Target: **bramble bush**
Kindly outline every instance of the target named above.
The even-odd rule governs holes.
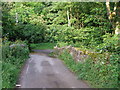
[[[26,60],[29,56],[29,51],[27,46],[24,42],[20,41],[13,42],[15,43],[5,40],[4,39],[2,46],[2,88],[14,88],[17,80],[18,80],[18,77],[22,66]],[[19,45],[23,44],[25,45],[24,47]],[[15,45],[12,47],[10,47],[10,45]]]

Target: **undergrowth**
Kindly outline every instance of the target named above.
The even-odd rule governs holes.
[[[91,56],[90,54],[89,57],[84,61],[86,62],[75,62],[72,56],[65,50],[60,56],[59,54],[59,58],[62,59],[69,69],[77,75],[79,79],[86,80],[91,84],[91,87],[98,88],[118,88],[119,86],[118,74],[119,72],[118,67],[118,63],[119,55],[117,54],[111,54],[109,59],[106,59],[104,54],[100,54],[93,58],[92,54]]]
[[[25,43],[21,41],[17,41],[13,43],[14,42],[7,41],[3,41],[2,48],[2,88],[14,88],[16,83],[18,79],[19,74],[22,66],[26,60],[29,56],[29,51],[27,45]],[[22,47],[18,45],[22,44],[26,45],[26,46]],[[12,45],[16,45],[12,47],[9,46]]]

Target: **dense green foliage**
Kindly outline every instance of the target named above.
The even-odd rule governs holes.
[[[0,39],[0,90],[2,87],[2,39]]]
[[[3,34],[4,38],[5,36],[14,41],[14,40],[19,39],[23,40],[27,40],[31,43],[49,42],[64,41],[62,42],[75,43],[73,44],[82,42],[84,46],[85,45],[96,44],[102,43],[103,38],[101,37],[107,33],[112,33],[113,29],[111,29],[111,25],[107,18],[106,14],[107,14],[105,6],[105,3],[80,3],[76,2],[70,3],[46,3],[42,2],[38,3],[33,3],[29,2],[27,3],[3,3],[2,7],[3,6],[4,7],[2,11],[3,13]],[[68,26],[67,11],[69,11],[70,23],[71,23],[69,27]],[[95,41],[97,43],[92,43]],[[61,34],[62,32],[62,36]]]
[[[44,40],[44,34],[45,26],[43,25],[43,21],[41,16],[37,16],[37,14],[35,14],[34,9],[35,8],[29,7],[27,3],[3,3],[4,10],[3,8],[2,12],[3,10],[3,37],[7,37],[9,40],[14,41],[18,39],[25,40],[26,40],[30,43],[34,43],[43,42]]]
[[[59,57],[61,58],[68,67],[69,68],[78,75],[78,78],[89,81],[90,84],[91,82],[92,87],[101,88],[115,88],[119,87],[118,81],[119,83],[118,76],[118,71],[119,73],[118,65],[119,55],[110,54],[112,55],[110,55],[110,59],[105,58],[106,56],[105,52],[104,54],[100,54],[94,55],[93,54],[89,55],[89,56],[85,62],[77,62],[77,63],[74,61],[72,56],[66,51],[64,51]]]
[[[21,44],[26,44],[23,42],[19,41],[13,42],[15,43],[6,40],[3,42],[2,51],[2,88],[14,88],[17,80],[18,80],[19,75],[21,68],[23,65],[23,64],[29,56],[29,51],[27,46],[23,47],[18,46]],[[12,47],[9,46],[13,44],[16,44],[16,46]]]
[[[79,47],[83,46],[89,48],[93,48],[103,43],[104,43],[104,39],[110,36],[108,35],[114,36],[115,29],[115,25],[112,25],[112,24],[108,19],[105,3],[97,2],[90,3],[86,2],[68,2],[64,3],[60,2],[38,2],[40,3],[34,2],[35,3],[30,2],[24,3],[26,2],[20,2],[18,3],[2,3],[3,8],[2,13],[3,11],[3,37],[8,37],[9,41],[14,41],[18,39],[25,40],[26,40],[30,43],[34,43],[53,42],[64,42]],[[119,17],[118,13],[116,16],[114,20],[114,24]],[[114,5],[116,4],[112,3],[111,4],[111,9],[113,12]],[[118,4],[117,3],[118,7],[119,8],[119,2]],[[115,11],[118,12],[119,9],[118,9]]]
[[[116,78],[118,77],[118,73],[119,72],[115,71],[117,67],[117,63],[120,63],[119,61],[115,61],[119,59],[120,47],[119,39],[120,37],[115,31],[117,31],[117,33],[120,33],[120,2],[114,3],[116,2],[110,2],[110,14],[106,6],[106,2],[6,2],[2,3],[3,10],[2,11],[3,39],[7,37],[9,41],[15,42],[16,40],[20,40],[24,41],[25,40],[32,49],[52,49],[55,42],[60,47],[67,46],[65,45],[70,45],[83,49],[90,50],[101,53],[101,55],[96,57],[97,61],[103,61],[107,62],[104,56],[104,53],[110,53],[108,54],[113,56],[108,60],[114,62],[107,65],[105,64],[101,65],[100,62],[97,64],[91,64],[91,63],[94,59],[93,60],[94,55],[90,56],[90,57],[84,64],[80,65],[75,64],[75,63],[68,60],[66,61],[69,63],[74,64],[75,67],[82,69],[80,72],[79,76],[84,79],[91,81],[92,77],[93,78],[93,82],[96,86],[103,87],[117,87],[116,82]],[[109,74],[108,75],[101,74],[101,70],[105,71]],[[103,68],[100,70],[96,70],[98,66],[99,67]],[[5,46],[8,45],[8,42],[4,42]],[[3,47],[3,51],[7,49]],[[110,73],[114,73],[114,74],[110,76]],[[6,67],[9,66],[12,64],[4,66]],[[18,49],[18,56],[20,52]],[[18,66],[12,65],[16,68]],[[115,79],[115,81],[113,81],[113,76]],[[8,53],[8,55],[11,54],[12,53]],[[109,77],[111,81],[108,80]],[[111,83],[106,83],[107,81]],[[8,52],[9,52],[9,48],[8,47]],[[66,53],[65,55],[65,56],[67,57]],[[98,59],[100,56],[100,60]],[[89,68],[87,67],[89,64]],[[47,44],[42,44],[45,43]],[[96,68],[91,68],[94,67]],[[110,69],[109,73],[108,72]],[[87,72],[89,73],[84,73]],[[95,73],[90,73],[93,72]]]
[[[81,44],[88,47],[96,46],[99,44],[103,43],[104,37],[105,35],[112,34],[113,36],[115,27],[112,27],[112,23],[108,20],[106,7],[105,3],[97,2],[90,3],[86,2],[65,2],[67,3],[59,2],[53,2],[55,3],[49,2],[38,2],[40,3],[35,2],[35,3],[30,2],[24,3],[26,2],[21,2],[17,3],[3,3],[2,6],[4,7],[2,11],[3,13],[3,37],[8,37],[10,41],[11,40],[13,41],[17,39],[26,40],[30,43],[52,42],[65,42],[79,46],[77,45]],[[114,3],[111,3],[111,10],[113,10]],[[115,18],[118,19],[118,13]]]
[[[1,39],[2,33],[2,24],[1,26],[2,21],[0,17],[0,89],[2,88],[2,73],[1,75],[2,67],[2,37]],[[1,17],[1,7],[0,8],[0,15]],[[0,5],[1,6],[1,3]]]

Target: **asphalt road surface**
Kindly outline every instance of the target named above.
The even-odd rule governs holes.
[[[19,84],[18,86],[21,88],[89,88],[89,87],[86,83],[81,80],[79,80],[78,81],[77,76],[76,76],[71,72],[69,70],[63,63],[62,61],[56,58],[53,58],[46,55],[50,52],[52,51],[49,50],[37,50],[37,53],[32,53],[31,52],[30,57],[26,63],[26,65],[24,67],[20,77]]]

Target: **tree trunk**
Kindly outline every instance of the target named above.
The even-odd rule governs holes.
[[[67,15],[68,23],[68,27],[72,26],[71,25],[70,20],[69,11],[67,9]]]
[[[115,8],[117,8],[116,13],[117,17],[118,15],[116,23],[115,34],[117,35],[118,39],[118,46],[120,46],[120,2],[117,3],[119,4],[115,6],[119,6]]]
[[[69,11],[70,15],[69,13],[70,17],[69,17],[72,21],[73,16],[72,15],[72,8],[70,6],[70,13]],[[70,26],[72,26],[71,20],[70,22]]]
[[[112,23],[112,27],[116,30],[115,31],[114,30],[115,34],[120,34],[120,20],[119,22],[120,16],[119,18],[120,14],[119,16],[120,12],[119,14],[120,8],[120,7],[117,7],[117,2],[115,2],[115,4],[113,12],[111,12],[110,7],[110,5],[109,0],[106,0],[106,7],[108,16],[108,20],[109,18],[111,25]],[[118,18],[117,16],[116,21],[115,18],[117,14]],[[117,13],[116,13],[116,9],[118,8]],[[119,3],[119,2],[118,1],[118,3]]]
[[[18,13],[16,13],[16,25],[18,22]]]
[[[115,34],[120,34],[120,14],[119,10],[120,12],[120,7],[117,7],[117,12],[116,13],[118,17],[117,18],[115,31]]]
[[[120,34],[120,23],[118,22],[116,22],[115,34],[118,34],[116,35]]]
[[[106,0],[106,6],[108,18],[110,20],[111,19],[110,14],[111,16],[110,5],[109,0]]]

